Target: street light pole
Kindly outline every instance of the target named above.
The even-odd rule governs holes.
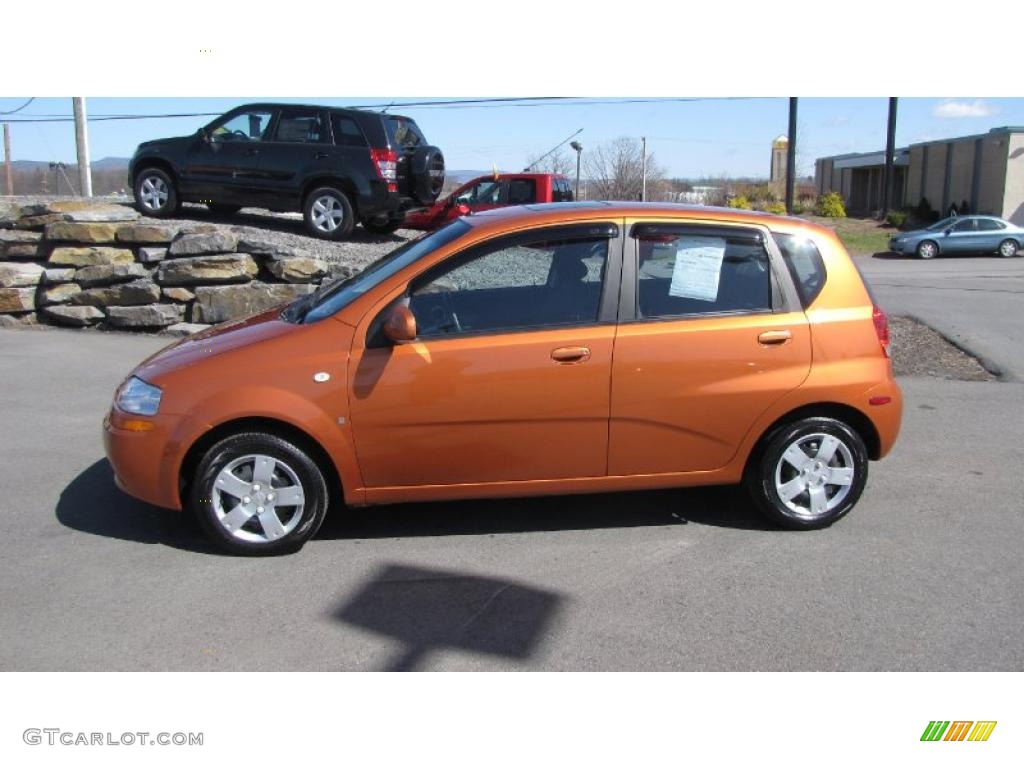
[[[577,155],[575,189],[574,195],[576,200],[580,200],[580,180],[581,158],[583,147],[581,143],[573,140],[570,145]]]

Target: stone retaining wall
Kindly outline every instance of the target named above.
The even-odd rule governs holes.
[[[56,201],[0,211],[0,325],[44,324],[124,330],[165,331],[186,334],[286,302],[312,291],[325,277],[343,276],[350,268],[326,264],[323,260],[296,250],[234,233],[230,228],[211,224],[171,225],[144,220],[129,206],[78,201]]]

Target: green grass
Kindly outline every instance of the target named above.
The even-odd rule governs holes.
[[[848,218],[838,219],[809,216],[807,218],[817,223],[834,229],[848,251],[853,255],[870,255],[876,253],[888,251],[888,241],[890,236],[898,230],[871,219]]]

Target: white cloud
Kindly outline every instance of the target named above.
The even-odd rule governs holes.
[[[982,100],[978,99],[971,102],[950,100],[937,105],[933,110],[933,116],[940,118],[975,118],[991,116],[998,113],[999,110]]]

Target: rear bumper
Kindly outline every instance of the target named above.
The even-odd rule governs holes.
[[[903,401],[902,393],[894,378],[886,382],[871,388],[864,393],[864,401],[860,408],[873,423],[879,438],[879,449],[877,459],[883,458],[890,452],[898,437],[902,423]]]

